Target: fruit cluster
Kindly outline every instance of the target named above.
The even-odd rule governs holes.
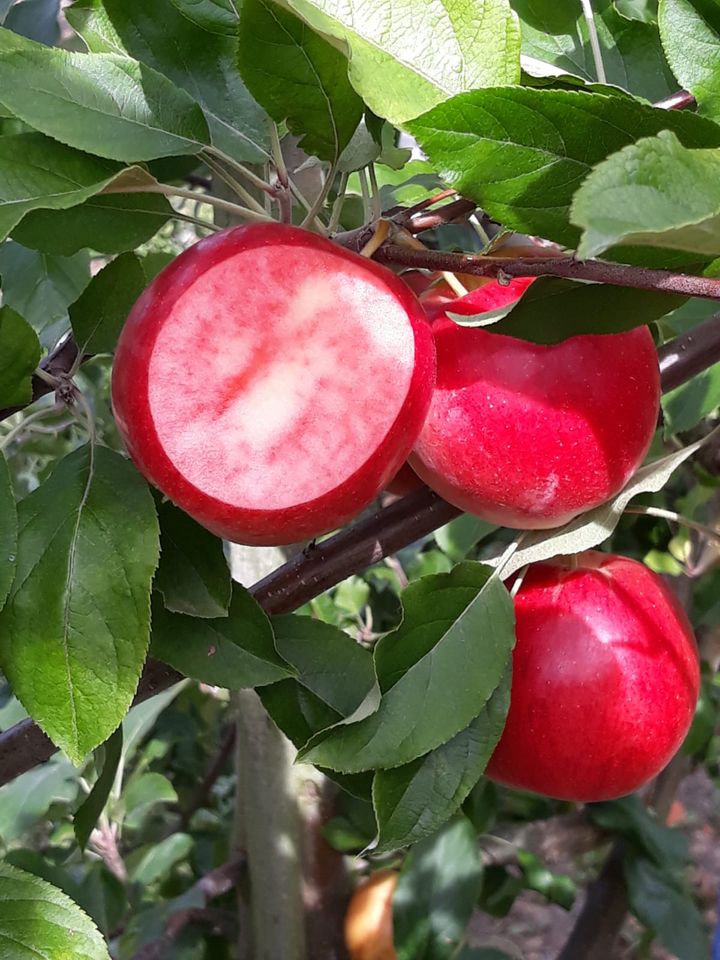
[[[499,524],[522,529],[555,527],[618,493],[644,458],[656,426],[659,398],[659,373],[653,340],[646,326],[622,334],[576,336],[548,348],[453,322],[444,312],[478,313],[518,298],[530,281],[518,280],[505,287],[495,281],[449,303],[443,290],[430,289],[421,304],[404,281],[386,269],[299,228],[272,224],[230,229],[200,242],[176,259],[149,287],[133,310],[118,345],[113,384],[113,407],[131,456],[148,479],[205,526],[227,539],[246,544],[286,544],[310,538],[342,525],[364,508],[392,479],[409,456],[414,473],[452,504]]]
[[[219,536],[246,544],[286,544],[313,537],[346,523],[393,481],[405,489],[421,480],[456,506],[498,524],[523,529],[555,527],[612,497],[623,487],[647,454],[657,421],[660,385],[656,350],[646,326],[615,335],[579,335],[548,347],[453,322],[446,312],[475,314],[520,297],[530,281],[484,284],[458,300],[440,286],[416,293],[396,274],[307,231],[277,223],[224,230],[187,250],[158,276],[135,305],[118,344],[112,386],[114,412],[131,456],[143,474],[178,505]],[[517,633],[510,714],[487,772],[501,782],[572,800],[601,800],[631,792],[665,766],[687,731],[698,693],[698,668],[692,635],[685,616],[659,578],[637,562],[592,553],[530,569],[515,598]]]

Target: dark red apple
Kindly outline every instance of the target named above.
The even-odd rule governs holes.
[[[645,327],[614,335],[578,335],[552,346],[537,345],[478,327],[462,327],[443,316],[432,324],[437,352],[437,381],[429,413],[409,463],[419,476],[440,495],[458,507],[497,524],[523,529],[556,527],[613,496],[625,485],[646,455],[657,423],[660,389],[657,355],[649,329]]]
[[[232,228],[205,239],[183,253],[156,278],[137,302],[122,332],[115,357],[112,391],[114,413],[130,454],[142,473],[174,502],[219,536],[247,544],[285,544],[312,537],[344,523],[374,498],[404,462],[421,428],[431,397],[435,363],[432,336],[419,303],[407,286],[389,270],[302,229],[276,224]]]
[[[404,496],[424,486],[423,482],[412,469],[406,461],[395,476],[385,484],[385,491],[399,497]]]
[[[515,599],[516,633],[510,708],[506,726],[485,773],[500,783],[560,799],[587,802],[606,800],[632,793],[660,771],[678,749],[690,726],[699,691],[699,668],[693,633],[684,611],[659,576],[637,561],[593,551],[574,557],[531,566]]]

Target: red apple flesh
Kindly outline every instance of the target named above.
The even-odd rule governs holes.
[[[437,380],[430,410],[410,460],[411,467],[433,489],[457,507],[497,524],[525,530],[558,526],[613,496],[623,487],[645,457],[657,423],[660,389],[657,355],[650,332],[645,326],[620,334],[575,336],[552,346],[538,345],[478,327],[463,327],[442,316],[432,326],[437,352]]]
[[[589,802],[611,799],[633,792],[658,773],[678,750],[691,724],[699,689],[699,669],[693,633],[684,611],[660,577],[635,560],[591,551],[576,557],[531,566],[515,599],[516,633],[510,708],[506,726],[485,773],[502,784],[565,800]]]
[[[245,544],[284,544],[310,538],[345,523],[373,499],[402,465],[420,430],[431,397],[435,367],[432,336],[419,303],[404,283],[390,271],[302,229],[276,224],[232,228],[205,239],[183,253],[154,280],[135,305],[121,335],[115,359],[112,389],[114,413],[130,454],[141,472],[174,502],[217,535]]]

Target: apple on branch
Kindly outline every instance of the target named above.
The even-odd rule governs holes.
[[[582,555],[531,565],[514,600],[517,642],[514,650],[510,709],[504,730],[485,772],[488,777],[502,784],[563,800],[593,802],[616,798],[634,792],[661,771],[679,748],[691,724],[699,692],[699,666],[695,641],[685,612],[661,578],[638,561],[590,550]]]
[[[219,536],[245,544],[286,544],[313,537],[339,526],[365,508],[403,464],[420,430],[432,396],[435,368],[433,337],[417,299],[396,274],[303,229],[277,223],[230,228],[204,240],[183,253],[155,279],[134,306],[120,338],[114,364],[112,395],[115,416],[131,457],[144,475],[181,508]]]
[[[431,324],[437,352],[437,379],[430,410],[409,463],[421,479],[449,502],[490,522],[518,529],[542,529],[561,525],[618,493],[643,461],[655,431],[659,409],[660,383],[657,354],[647,326],[616,334],[574,336],[549,347],[492,332],[492,327],[464,327],[442,314]],[[445,307],[446,312],[467,312],[468,300],[474,300],[472,313],[497,307],[508,295],[519,296],[530,282],[526,279],[509,285],[491,284]]]

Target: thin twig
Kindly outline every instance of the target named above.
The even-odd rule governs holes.
[[[662,109],[683,109],[697,105],[695,98],[688,90],[681,90],[655,102],[654,107]]]
[[[309,228],[311,224],[316,223],[319,214],[322,209],[334,182],[337,171],[337,165],[336,163],[331,166],[321,189],[315,199],[310,209],[302,222],[301,226],[305,228]],[[322,233],[326,234],[326,227],[322,224]]]
[[[331,236],[337,229],[341,216],[349,177],[349,173],[341,173],[339,181],[335,200],[332,209],[330,218],[327,229]]]
[[[706,537],[713,540],[720,541],[720,532],[719,532],[704,524],[694,521],[683,515],[672,511],[650,506],[638,506],[634,507],[627,507],[624,511],[626,514],[650,516],[670,521],[686,527],[702,534]]]
[[[273,218],[262,212],[258,212],[210,194],[201,194],[170,185],[164,184],[152,184],[135,187],[131,186],[123,187],[121,193],[157,193],[169,197],[175,196],[187,199],[197,200],[230,213],[236,217],[254,222],[273,222]]]

